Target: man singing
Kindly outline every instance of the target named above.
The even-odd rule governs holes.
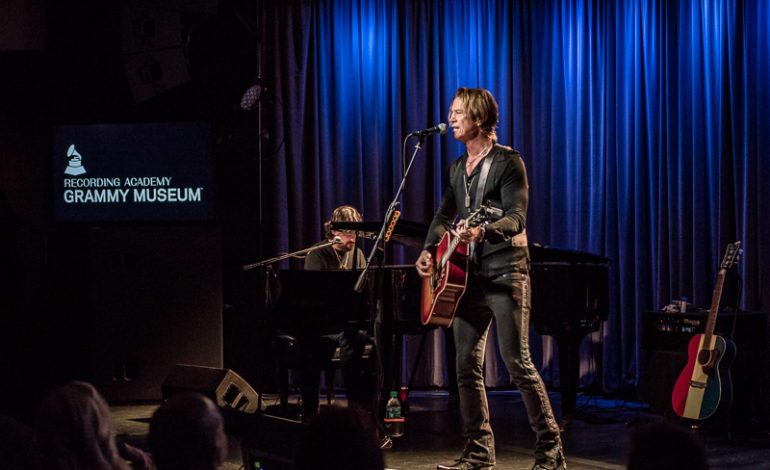
[[[458,306],[452,329],[456,347],[456,365],[461,413],[466,441],[464,452],[454,463],[436,466],[438,470],[468,470],[494,467],[495,462],[494,436],[490,423],[483,372],[484,354],[487,336],[492,319],[497,322],[498,343],[503,360],[524,402],[530,425],[536,436],[534,470],[566,468],[559,431],[544,384],[530,357],[528,337],[530,308],[529,256],[525,227],[528,198],[528,186],[525,166],[518,152],[497,143],[498,105],[489,91],[479,88],[459,88],[450,107],[448,118],[454,137],[466,145],[466,152],[450,166],[447,186],[428,232],[424,247],[416,263],[416,268],[421,277],[429,277],[434,264],[431,250],[448,230],[455,230],[462,241],[471,245],[467,288]],[[455,217],[467,218],[471,212],[487,203],[503,212],[498,218],[478,226],[467,227],[462,223],[452,228]]]

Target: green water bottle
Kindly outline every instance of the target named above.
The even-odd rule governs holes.
[[[402,408],[400,400],[398,398],[398,391],[390,391],[390,397],[386,404],[386,410],[384,422],[385,422],[385,426],[390,436],[395,437],[399,437],[403,435],[404,427],[404,417],[402,413]]]

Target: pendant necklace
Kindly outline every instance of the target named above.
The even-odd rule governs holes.
[[[333,251],[337,259],[339,264],[339,268],[341,268],[341,269],[345,267],[345,258],[347,255],[347,253],[341,257],[336,249],[332,248]]]
[[[466,174],[464,174],[465,190],[465,206],[467,210],[470,210],[471,204],[470,191],[470,187],[472,183],[473,177],[469,179]]]

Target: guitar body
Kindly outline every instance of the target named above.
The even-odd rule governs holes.
[[[734,343],[717,335],[711,335],[709,346],[702,343],[707,335],[699,334],[692,337],[688,345],[688,359],[687,364],[676,381],[672,393],[672,407],[675,413],[682,417],[697,420],[703,420],[712,416],[720,406],[728,406],[732,399],[732,384],[730,374],[730,366],[736,351]]]
[[[465,290],[467,280],[468,258],[468,245],[464,243],[457,243],[456,236],[447,231],[437,246],[434,258],[435,262],[431,276],[423,279],[423,286],[421,314],[421,320],[424,325],[436,325],[444,327],[451,326],[457,306]],[[443,265],[441,261],[450,249],[451,253]],[[454,240],[456,247],[451,249]]]

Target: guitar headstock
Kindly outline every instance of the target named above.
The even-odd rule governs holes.
[[[469,214],[468,218],[465,219],[465,227],[473,227],[479,225],[485,221],[487,217],[486,214],[486,209],[483,205],[477,209]]]
[[[719,268],[727,270],[733,267],[737,262],[742,254],[741,243],[739,240],[734,243],[728,244],[724,257]]]

